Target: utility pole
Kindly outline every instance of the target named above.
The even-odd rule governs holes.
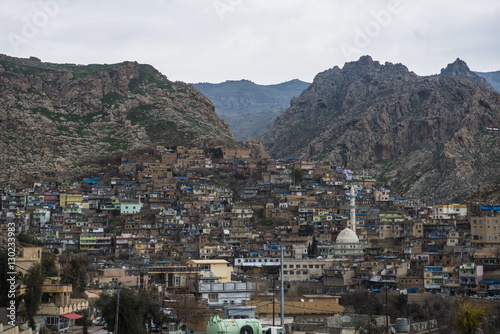
[[[281,245],[281,258],[280,262],[281,268],[280,272],[281,278],[281,289],[280,308],[280,314],[281,326],[284,327],[284,308],[285,306],[284,293],[284,252],[283,245]]]
[[[273,326],[275,326],[275,308],[276,290],[276,283],[274,278],[272,281],[272,299],[273,297],[272,303],[273,313],[272,311],[273,317]]]
[[[119,309],[120,293],[121,289],[119,288],[118,287],[117,298],[116,315],[115,319],[115,323],[114,334],[118,334],[118,330],[119,316]]]
[[[390,330],[389,329],[389,323],[388,306],[388,288],[389,287],[385,286],[385,312],[386,332],[387,334],[391,334]]]

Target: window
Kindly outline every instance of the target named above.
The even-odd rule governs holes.
[[[210,302],[218,302],[218,294],[208,294],[209,303]]]
[[[174,285],[180,285],[180,277],[174,277]]]
[[[201,264],[200,267],[201,270],[204,271],[210,271],[210,264]]]

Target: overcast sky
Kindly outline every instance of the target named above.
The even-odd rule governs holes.
[[[311,83],[317,73],[367,54],[381,62],[402,63],[419,75],[434,74],[458,57],[466,61],[472,70],[485,72],[500,70],[500,0],[467,1],[453,0],[248,0],[2,0],[0,4],[0,53],[21,57],[35,56],[47,62],[86,64],[93,63],[114,63],[130,60],[151,64],[172,80],[193,83],[248,79],[260,84],[274,84],[297,78]]]

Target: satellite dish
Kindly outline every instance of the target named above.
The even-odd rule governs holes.
[[[351,317],[348,316],[346,315],[342,317],[341,320],[343,323],[351,322]]]
[[[304,299],[300,299],[301,303],[302,302],[306,301]]]

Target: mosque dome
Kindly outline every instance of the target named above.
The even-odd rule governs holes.
[[[341,231],[337,237],[336,242],[337,243],[359,243],[359,239],[354,231],[349,228],[345,228],[345,229]]]

